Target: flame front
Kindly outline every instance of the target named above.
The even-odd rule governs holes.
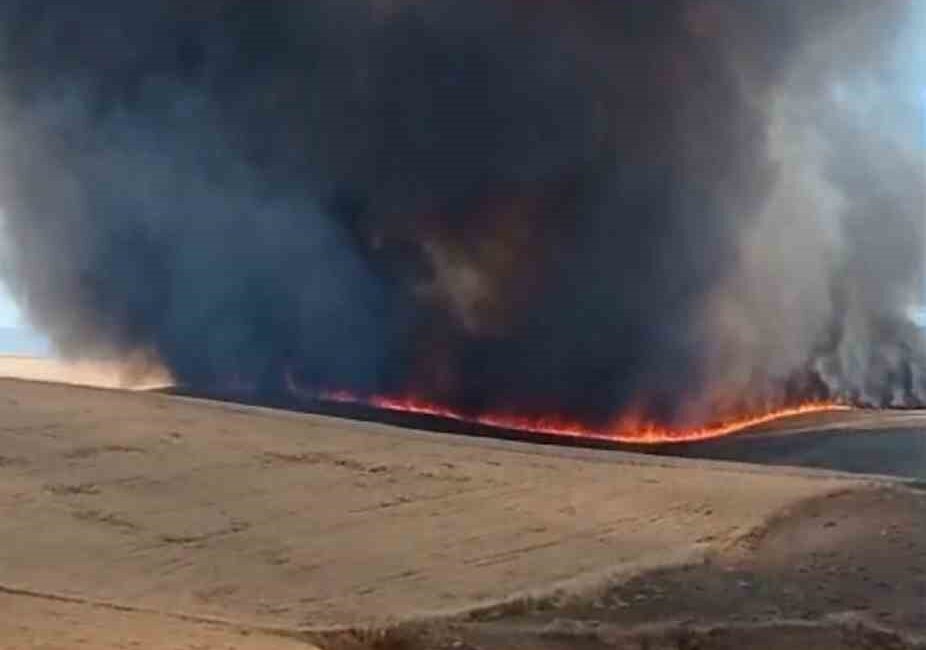
[[[783,418],[807,414],[851,410],[850,406],[829,402],[813,402],[745,415],[714,424],[701,427],[677,429],[652,423],[641,422],[631,417],[619,418],[612,424],[601,430],[592,429],[580,423],[553,416],[545,417],[533,417],[503,414],[489,414],[470,416],[458,411],[413,397],[401,398],[382,396],[361,397],[345,391],[333,391],[322,394],[323,400],[341,403],[361,404],[384,410],[432,416],[493,427],[539,434],[576,438],[595,439],[629,444],[652,445],[671,443],[704,441],[723,437]]]

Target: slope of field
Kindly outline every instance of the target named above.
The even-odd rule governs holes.
[[[804,500],[847,489],[859,483],[837,476],[757,470],[741,466],[647,458],[624,453],[561,449],[416,432],[388,426],[146,394],[4,380],[0,382],[0,586],[0,639],[28,639],[48,628],[48,609],[88,607],[85,627],[73,610],[66,630],[94,647],[124,647],[95,641],[98,629],[119,630],[118,624],[100,627],[100,617],[114,616],[128,633],[151,628],[150,617],[161,618],[164,634],[180,634],[193,623],[235,630],[284,632],[416,618],[428,613],[460,611],[566,582],[591,584],[608,576],[694,560],[745,537],[773,515]],[[45,607],[26,606],[23,599],[43,602]]]
[[[919,411],[867,411],[859,410],[808,415],[785,420],[741,434],[697,444],[671,446],[659,451],[671,456],[736,461],[769,465],[811,467],[858,473],[889,475],[926,482],[926,413]]]
[[[897,487],[884,486],[855,489],[806,501],[783,512],[735,544],[717,547],[700,562],[659,569],[583,591],[558,594],[540,601],[524,601],[482,611],[444,625],[411,627],[392,631],[394,644],[407,650],[463,649],[468,650],[733,650],[921,650],[926,647],[926,494]]]

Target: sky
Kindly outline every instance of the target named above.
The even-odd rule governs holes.
[[[0,285],[0,355],[14,355],[38,357],[53,356],[53,352],[50,344],[46,338],[29,326],[22,316],[21,312],[7,291]]]
[[[52,356],[52,349],[50,343],[44,336],[28,324],[21,310],[4,284],[0,275],[0,355]],[[2,254],[3,246],[0,246],[0,266],[2,266]],[[0,230],[0,237],[2,237],[2,230]]]
[[[0,287],[0,327],[24,327],[22,316],[19,309],[7,291],[5,287]]]

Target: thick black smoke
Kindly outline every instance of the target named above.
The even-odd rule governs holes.
[[[923,300],[924,220],[922,155],[909,139],[917,114],[898,69],[899,46],[918,0],[583,0],[317,0],[161,2],[5,0],[0,4],[0,202],[5,218],[7,279],[31,316],[68,354],[149,355],[167,366],[180,383],[205,391],[238,386],[266,394],[344,389],[359,393],[412,394],[465,409],[564,414],[597,425],[628,409],[667,424],[711,420],[728,412],[820,398],[911,407],[926,399],[926,342],[909,315]]]

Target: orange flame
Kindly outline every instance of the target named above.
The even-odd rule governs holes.
[[[322,399],[339,403],[362,404],[384,410],[432,416],[493,427],[532,433],[578,438],[588,438],[628,444],[651,445],[670,443],[703,441],[723,437],[783,418],[814,413],[852,410],[849,406],[828,402],[810,402],[798,405],[740,417],[708,426],[685,429],[676,429],[651,423],[640,423],[630,418],[620,419],[604,430],[595,430],[576,422],[555,416],[545,417],[531,417],[502,414],[489,414],[477,416],[468,416],[458,411],[416,398],[399,398],[380,396],[362,398],[348,392],[335,391],[323,393]]]

